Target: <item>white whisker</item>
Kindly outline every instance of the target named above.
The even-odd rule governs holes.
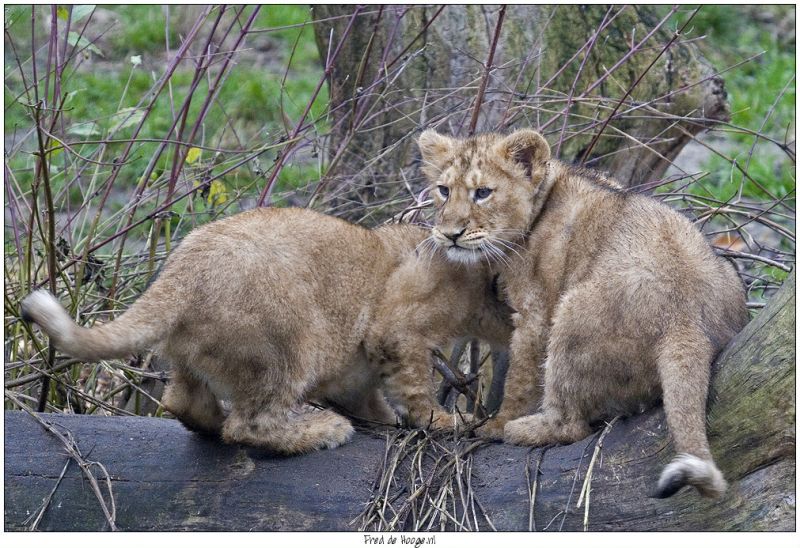
[[[430,272],[430,267],[433,255],[435,254],[437,246],[431,234],[428,237],[421,241],[417,248],[421,263],[425,265],[426,272]]]
[[[505,252],[490,241],[490,243],[498,258],[505,266],[509,266],[510,262]]]
[[[505,240],[498,238],[494,238],[493,241],[502,246],[508,250],[514,253],[519,257],[522,258],[522,256],[518,250],[514,248],[516,247],[523,251],[524,248],[518,244],[514,244]]]
[[[492,238],[491,239],[505,243],[513,247],[521,249],[525,249],[525,246],[521,244],[514,241],[510,240],[497,236],[492,236]]]
[[[486,256],[492,259],[500,262],[507,266],[509,265],[509,261],[507,259],[504,252],[490,241],[485,239],[481,241],[480,246],[484,252]]]
[[[485,241],[481,241],[479,245],[479,247],[482,251],[481,255],[486,261],[488,267],[491,268],[491,264],[490,260],[491,256],[491,250],[485,246]]]
[[[428,243],[431,238],[431,236],[430,235],[425,238],[419,242],[415,248],[415,252],[420,255],[423,254]]]

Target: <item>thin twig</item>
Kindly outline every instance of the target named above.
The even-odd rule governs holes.
[[[588,531],[589,523],[589,500],[591,488],[591,482],[594,466],[597,458],[602,450],[604,439],[611,430],[613,426],[620,417],[616,416],[609,422],[607,422],[605,427],[599,436],[595,445],[594,451],[588,467],[576,508],[580,508],[585,497],[586,502],[583,521],[584,531]]]
[[[484,74],[476,97],[468,132],[469,135],[474,135],[483,102],[484,94],[494,66],[493,64],[496,49],[503,23],[507,6],[502,4],[499,12],[487,60],[484,66]]]
[[[588,158],[593,148],[607,126],[614,117],[619,109],[627,98],[655,64],[677,39],[689,24],[700,8],[698,6],[692,13],[680,28],[674,34],[670,40],[661,50],[633,83],[626,91],[622,98],[620,99],[610,115],[606,118],[603,124],[590,143],[584,152],[580,160],[580,164],[584,164]]]
[[[70,432],[63,434],[56,429],[54,425],[44,420],[37,414],[33,412],[17,398],[14,393],[6,390],[4,395],[14,402],[44,428],[58,439],[64,446],[71,458],[76,462],[89,483],[100,505],[109,528],[113,531],[118,531],[115,521],[116,517],[116,511],[110,476],[104,466],[97,462],[86,461],[82,455]],[[104,472],[109,499],[110,507],[106,502],[97,480],[91,471],[91,466],[97,466]]]
[[[49,493],[45,498],[39,510],[36,514],[31,516],[23,522],[23,525],[27,523],[31,518],[35,518],[28,530],[31,531],[36,531],[39,524],[51,502],[53,497],[65,475],[71,461],[70,459],[67,459],[63,468],[51,491]]]

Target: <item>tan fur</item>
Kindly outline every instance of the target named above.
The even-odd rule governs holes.
[[[493,297],[488,273],[455,269],[434,254],[416,251],[429,232],[411,225],[389,225],[371,230],[304,209],[257,209],[200,227],[187,236],[170,257],[152,286],[118,320],[90,329],[77,327],[53,296],[36,291],[23,302],[24,316],[38,323],[62,352],[86,360],[121,357],[152,346],[173,365],[173,376],[163,399],[164,406],[191,428],[221,434],[226,441],[266,447],[284,453],[299,453],[346,443],[353,431],[350,421],[333,411],[299,412],[303,401],[328,402],[366,420],[395,423],[395,415],[380,392],[383,385],[390,400],[408,413],[412,423],[421,424],[433,415],[439,428],[452,427],[452,420],[435,402],[429,382],[430,363],[426,345],[443,343],[490,326],[507,338],[510,331],[509,315]],[[386,346],[396,338],[413,345],[412,336],[421,352],[407,354],[414,363],[386,359],[370,362],[366,352],[387,354]],[[221,399],[232,401],[231,413],[226,416],[219,405]],[[467,295],[454,310],[454,295]],[[425,338],[420,337],[419,325],[426,325]]]
[[[658,494],[667,496],[688,482],[712,497],[724,491],[724,481],[713,463],[705,433],[705,409],[712,358],[747,321],[743,287],[732,265],[715,254],[689,220],[654,199],[622,191],[604,177],[551,160],[547,142],[533,130],[521,130],[509,136],[485,135],[460,141],[427,131],[419,139],[428,175],[436,186],[445,185],[449,196],[445,200],[441,189],[432,191],[439,211],[433,237],[451,259],[472,263],[471,257],[455,245],[473,250],[494,263],[514,313],[510,368],[504,402],[497,416],[483,427],[481,434],[525,445],[575,442],[589,434],[592,425],[616,415],[636,412],[662,398],[676,449],[707,463],[707,479],[700,478],[695,465],[690,473],[678,474],[679,466],[666,470]],[[493,189],[483,201],[474,199],[475,188]]]

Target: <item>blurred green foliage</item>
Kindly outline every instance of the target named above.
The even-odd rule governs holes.
[[[693,19],[690,37],[706,36],[698,45],[717,70],[724,70],[753,56],[757,57],[723,74],[731,108],[731,125],[762,133],[781,143],[793,141],[796,128],[796,93],[795,24],[796,8],[792,5],[703,5]],[[749,176],[775,196],[782,197],[795,189],[794,165],[776,145],[759,138],[752,157],[748,158],[756,140],[755,136],[745,131],[728,131],[732,145],[720,151],[743,168],[747,165]],[[705,192],[720,200],[727,200],[738,194],[741,185],[743,196],[758,199],[769,199],[767,194],[721,156],[712,155],[704,168],[711,173],[702,181]],[[683,18],[697,6],[684,6]]]
[[[71,142],[129,138],[144,112],[136,109],[150,102],[148,94],[201,11],[199,6],[118,5],[98,7],[94,10],[74,5],[71,30],[97,40],[64,71],[61,93],[67,95],[61,128]],[[260,9],[242,52],[238,54],[196,138],[196,143],[230,149],[256,149],[294,128],[323,74],[311,26],[302,24],[311,19],[310,7],[302,5],[263,5]],[[6,9],[4,124],[7,143],[30,137],[29,130],[33,125],[17,64],[21,62],[30,79],[31,35],[31,7],[19,6]],[[139,137],[156,141],[163,138],[173,123],[175,114],[189,92],[195,70],[193,58],[182,61],[169,82],[169,89],[159,97],[146,117]],[[117,178],[108,211],[119,210],[128,199],[130,190],[139,182],[159,143],[140,142]],[[289,165],[276,182],[276,191],[289,189],[319,177],[317,161]],[[56,196],[67,186],[68,204],[78,207],[86,197],[72,181],[74,170],[66,177],[59,164],[61,150],[52,153],[52,183]],[[6,158],[21,191],[29,188],[33,179],[34,158],[28,142],[19,152]],[[236,191],[254,191],[256,176],[245,166],[223,178],[227,197],[236,197]],[[39,57],[46,54],[49,6],[38,6],[34,39]],[[186,126],[190,129],[201,110],[213,78],[203,78],[193,94]],[[322,118],[327,107],[327,87],[323,87],[306,121]],[[160,158],[150,182],[171,169],[174,154],[171,147]],[[95,173],[101,181],[111,171],[109,166],[90,166],[84,175]],[[125,143],[109,144],[103,160],[108,161],[123,150]],[[230,34],[236,36],[252,8],[247,8]],[[98,144],[77,145],[77,152],[88,155]],[[66,25],[67,9],[58,7],[59,25]],[[261,164],[268,167],[275,153],[264,153]],[[89,41],[76,35],[74,42],[84,47]],[[198,168],[212,159],[208,153]],[[20,58],[16,60],[9,39]]]

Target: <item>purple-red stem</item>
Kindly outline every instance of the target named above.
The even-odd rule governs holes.
[[[476,129],[485,92],[493,67],[494,58],[507,7],[506,5],[502,5],[500,9],[495,27],[494,33],[487,60],[484,66],[484,72],[476,99],[469,127],[469,135],[474,135]]]
[[[575,91],[586,64],[590,56],[599,35],[613,9],[613,5],[606,13],[600,25],[597,30],[590,39],[583,58],[576,74],[569,92],[562,122],[562,127],[555,151],[554,156],[558,158],[565,133]]]
[[[622,98],[618,102],[611,114],[607,118],[586,149],[580,161],[581,164],[585,163],[591,151],[607,126],[614,117],[620,107],[649,71],[661,57],[671,46],[681,33],[688,25],[699,10],[699,7],[691,14],[687,20],[658,54],[646,68],[633,84],[628,89]]]
[[[278,176],[282,169],[283,165],[295,146],[295,139],[299,134],[304,122],[310,111],[322,87],[328,79],[333,70],[333,64],[341,51],[362,8],[361,6],[357,6],[354,11],[348,23],[336,48],[326,63],[325,70],[309,100],[304,111],[293,132],[289,137],[290,142],[282,151],[275,165],[268,181],[257,202],[257,207],[262,207],[270,195]]]

